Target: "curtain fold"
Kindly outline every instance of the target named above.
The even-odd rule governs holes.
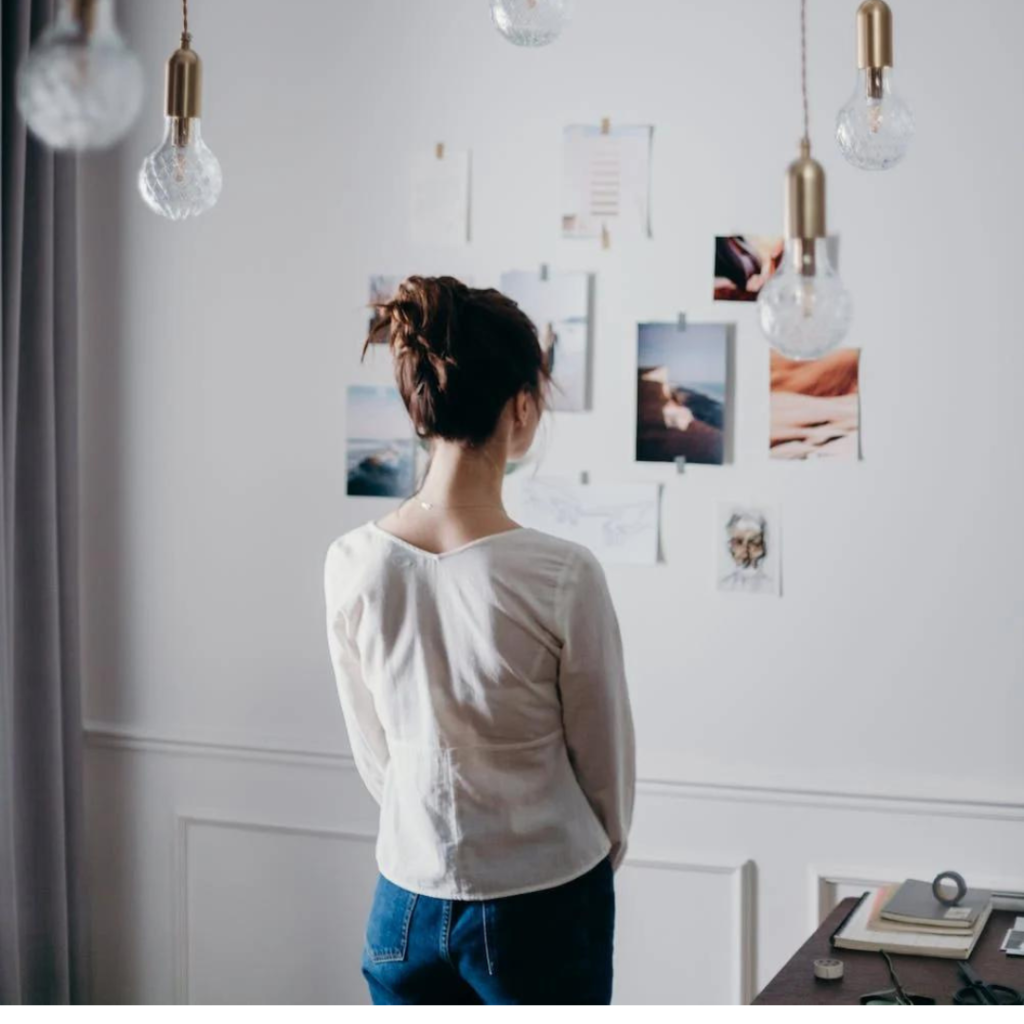
[[[76,165],[72,157],[55,156],[29,136],[16,111],[14,92],[15,71],[30,42],[53,15],[53,0],[3,0],[0,32],[0,283],[3,292],[0,322],[0,1003],[82,1003],[88,1001],[87,925],[85,920],[81,679],[78,622],[78,442]]]

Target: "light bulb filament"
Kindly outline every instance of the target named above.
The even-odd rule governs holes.
[[[880,67],[870,67],[866,69],[865,79],[867,88],[867,97],[871,100],[881,101],[884,96],[884,68]]]
[[[817,270],[814,238],[793,238],[792,243],[794,269],[804,277],[815,277]]]

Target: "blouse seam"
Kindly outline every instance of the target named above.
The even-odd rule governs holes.
[[[535,739],[523,741],[476,744],[459,744],[445,745],[421,744],[411,741],[389,737],[389,743],[398,746],[415,749],[421,752],[429,752],[439,754],[447,754],[451,752],[487,750],[514,750],[529,749],[542,746],[563,737],[563,730],[560,728]]]
[[[577,557],[575,552],[571,551],[560,573],[556,590],[555,607],[555,619],[558,624],[563,647],[567,639],[566,616],[566,602],[564,597],[566,581],[572,569],[576,567]]]

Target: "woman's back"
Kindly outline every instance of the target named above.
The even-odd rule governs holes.
[[[382,807],[377,857],[383,874],[398,885],[421,893],[455,899],[494,897],[548,887],[580,875],[611,851],[618,863],[632,806],[632,729],[623,676],[621,642],[602,570],[586,548],[524,527],[488,535],[444,553],[432,554],[370,523],[338,538],[329,548],[325,568],[329,637],[357,765]]]

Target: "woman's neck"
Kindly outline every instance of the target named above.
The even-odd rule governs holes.
[[[454,443],[438,440],[434,442],[428,473],[415,500],[439,507],[486,507],[501,508],[502,484],[505,474],[506,456],[502,446],[491,444],[478,448],[470,448]]]

